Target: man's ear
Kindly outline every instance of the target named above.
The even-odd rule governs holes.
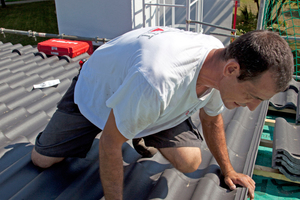
[[[234,59],[229,59],[226,63],[224,67],[224,71],[223,72],[225,76],[233,76],[231,75],[238,77],[240,73],[240,66],[238,62]]]

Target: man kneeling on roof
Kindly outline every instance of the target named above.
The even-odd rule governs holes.
[[[99,144],[100,174],[106,200],[113,199],[122,199],[123,185],[123,179],[122,144],[132,138],[136,150],[144,156],[152,156],[158,150],[175,168],[184,173],[188,173],[197,170],[201,162],[201,147],[202,138],[190,118],[192,114],[199,110],[199,116],[202,124],[203,134],[208,147],[220,166],[226,183],[231,189],[235,189],[237,184],[247,187],[251,198],[254,198],[255,183],[249,176],[236,172],[231,165],[228,155],[221,113],[225,107],[231,109],[242,106],[247,107],[252,111],[263,101],[269,99],[277,93],[286,89],[293,73],[293,56],[287,43],[276,33],[265,31],[254,31],[243,35],[225,48],[219,40],[209,35],[199,34],[166,27],[154,27],[133,30],[99,47],[84,65],[79,75],[74,78],[72,84],[58,105],[56,111],[45,130],[37,136],[35,147],[32,152],[32,162],[39,167],[47,168],[67,157],[85,157],[91,146],[96,135],[103,129]]]

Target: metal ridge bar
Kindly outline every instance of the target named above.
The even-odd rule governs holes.
[[[178,5],[174,4],[176,5],[170,4],[156,4],[146,3],[143,5],[155,6],[159,6],[174,7],[180,7],[185,8],[186,6],[185,5],[181,5],[177,4]]]
[[[200,0],[195,0],[189,5],[192,6],[197,2]]]
[[[267,0],[261,0],[260,3],[261,7],[260,5],[259,11],[257,23],[257,29],[259,30],[263,30],[263,21],[264,15],[265,5],[265,1]]]
[[[226,37],[237,38],[240,36],[236,35],[229,35],[221,33],[210,32],[210,34],[215,35],[223,36]]]
[[[300,37],[292,36],[280,36],[283,38],[287,40],[295,40],[300,41]]]
[[[32,38],[39,37],[46,37],[57,38],[66,39],[83,40],[99,42],[103,42],[104,43],[109,41],[109,39],[96,37],[95,38],[89,37],[74,36],[70,35],[61,34],[57,35],[57,34],[44,33],[32,31],[31,30],[25,31],[9,29],[4,28],[0,28],[0,34],[3,34],[5,38],[5,34],[3,33],[8,33],[22,35],[26,35],[29,37],[34,37]]]
[[[193,20],[186,20],[186,23],[190,24],[191,23],[198,23],[204,25],[210,26],[221,29],[226,30],[233,32],[236,32],[236,29],[233,29],[229,28],[216,25],[207,23],[206,22],[202,22]]]

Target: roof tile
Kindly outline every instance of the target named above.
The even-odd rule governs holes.
[[[289,123],[283,118],[278,117],[280,118],[276,118],[276,121],[274,129],[273,148],[272,163],[272,167],[279,170],[282,173],[288,178],[294,181],[300,181],[300,148],[299,144],[300,138],[300,127],[293,125]]]

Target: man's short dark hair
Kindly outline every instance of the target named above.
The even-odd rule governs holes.
[[[277,86],[277,92],[282,91],[286,89],[290,80],[291,80],[294,69],[293,68],[293,56],[290,48],[287,42],[276,33],[274,32],[263,30],[256,30],[247,33],[239,37],[226,48],[224,56],[225,60],[231,59],[235,59],[239,63],[241,72],[238,78],[239,81],[253,80],[254,82],[258,78],[265,72],[269,69],[271,73],[272,71],[272,76]]]

